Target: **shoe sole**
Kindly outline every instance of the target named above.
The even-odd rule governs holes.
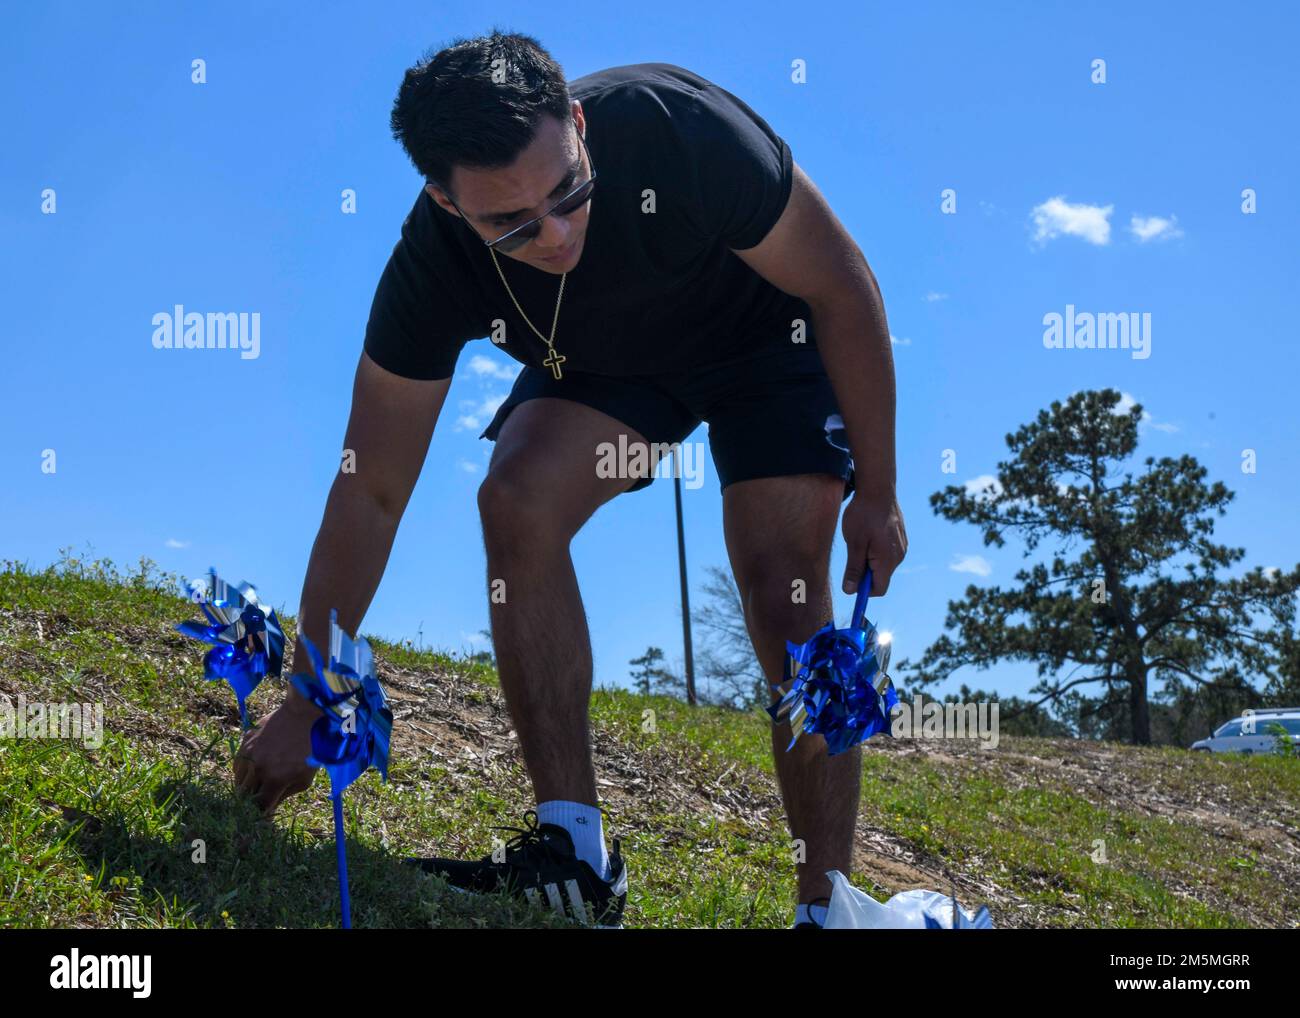
[[[580,922],[577,918],[570,916],[566,913],[565,918],[575,925],[586,928],[605,930],[624,929],[621,922],[612,925],[608,924],[589,924]],[[448,889],[460,895],[479,895],[484,893],[444,882]],[[544,912],[548,911],[538,902],[533,902],[529,902]],[[431,873],[425,873],[426,876],[435,876]]]

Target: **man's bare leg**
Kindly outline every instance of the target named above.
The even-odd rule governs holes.
[[[787,640],[805,640],[833,616],[828,563],[842,503],[843,481],[828,474],[807,474],[737,482],[724,489],[724,527],[728,550],[756,655],[770,683],[781,680]],[[803,736],[789,752],[790,728],[785,724],[774,727],[772,739],[776,768],[793,839],[803,841],[805,861],[797,866],[799,903],[808,903],[830,896],[828,869],[850,874],[853,840],[860,794],[861,752],[857,747],[830,759],[823,738]],[[805,589],[806,603],[797,601],[795,582],[802,580]]]
[[[598,445],[626,434],[628,443],[646,441],[639,433],[595,409],[567,400],[539,397],[518,405],[504,422],[478,499],[485,537],[491,625],[500,682],[538,802],[564,800],[596,806],[597,800],[588,726],[592,663],[589,632],[569,549],[572,538],[599,506],[631,486],[636,479],[599,478],[596,471]]]

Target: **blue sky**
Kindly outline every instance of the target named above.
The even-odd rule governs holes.
[[[1238,494],[1218,536],[1248,549],[1248,564],[1288,566],[1300,559],[1294,353],[1298,155],[1295,15],[1280,4],[1236,7],[1231,17],[1179,4],[689,4],[672,1],[630,11],[586,3],[199,5],[26,5],[9,11],[0,51],[5,146],[0,161],[0,278],[6,280],[4,490],[0,498],[0,556],[43,566],[70,544],[128,563],[146,554],[171,571],[251,579],[272,602],[293,609],[341,443],[352,376],[374,287],[420,183],[388,130],[388,111],[403,70],[427,48],[498,26],[536,35],[572,77],[617,64],[662,60],[686,66],[738,94],[779,132],[864,250],[879,279],[897,344],[899,486],[912,552],[872,617],[895,632],[898,655],[916,657],[941,630],[946,604],[970,582],[1009,582],[1019,551],[983,549],[977,532],[933,517],[930,493],[993,472],[1007,433],[1077,388],[1116,386],[1148,408],[1141,454],[1193,454]],[[468,422],[507,392],[514,364],[484,339],[466,349],[425,468],[364,631],[470,650],[487,621],[483,554],[474,498],[491,447]],[[594,640],[597,683],[625,683],[629,660],[652,643],[680,655],[672,483],[662,479],[601,509],[573,546]],[[153,349],[151,316],[176,305],[261,312],[261,355]],[[1044,349],[1044,315],[1078,311],[1151,313],[1151,352]],[[708,564],[725,565],[717,478],[709,462],[704,487],[686,492],[687,538],[694,585]],[[1029,688],[1030,668],[959,677],[1009,695]],[[340,213],[342,189],[356,190],[357,214]],[[190,83],[193,59],[207,61],[207,84]],[[1257,213],[1242,214],[1242,189],[1256,190]],[[1245,448],[1257,450],[1258,472],[1241,473]],[[941,472],[944,449],[956,450],[957,474]],[[41,213],[43,190],[56,191],[57,213]],[[941,192],[956,191],[956,214],[941,212]],[[807,83],[791,82],[793,60],[806,61]],[[56,473],[41,472],[44,449],[56,450]],[[1106,83],[1092,82],[1094,59],[1106,60]],[[836,586],[845,561],[842,542],[832,559]],[[836,596],[842,622],[851,599]]]

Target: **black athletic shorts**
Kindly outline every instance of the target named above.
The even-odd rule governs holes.
[[[844,498],[854,490],[853,467],[831,384],[815,346],[794,344],[677,373],[616,377],[565,370],[557,381],[550,369],[524,366],[508,397],[480,437],[495,440],[506,417],[520,403],[536,397],[556,397],[582,403],[615,418],[641,434],[650,444],[682,442],[703,420],[708,423],[709,444],[722,488],[742,480],[807,473],[828,473],[845,480]],[[655,471],[628,489],[634,491],[647,487],[654,481]]]

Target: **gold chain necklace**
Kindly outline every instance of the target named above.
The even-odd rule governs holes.
[[[554,347],[554,340],[567,272],[563,273],[555,307],[550,338],[543,335],[527,317],[508,284],[493,249],[488,248],[499,275],[519,314],[537,336],[547,345],[548,353],[542,364],[550,367],[556,380],[561,379],[562,375],[560,366],[567,358],[557,352]]]

